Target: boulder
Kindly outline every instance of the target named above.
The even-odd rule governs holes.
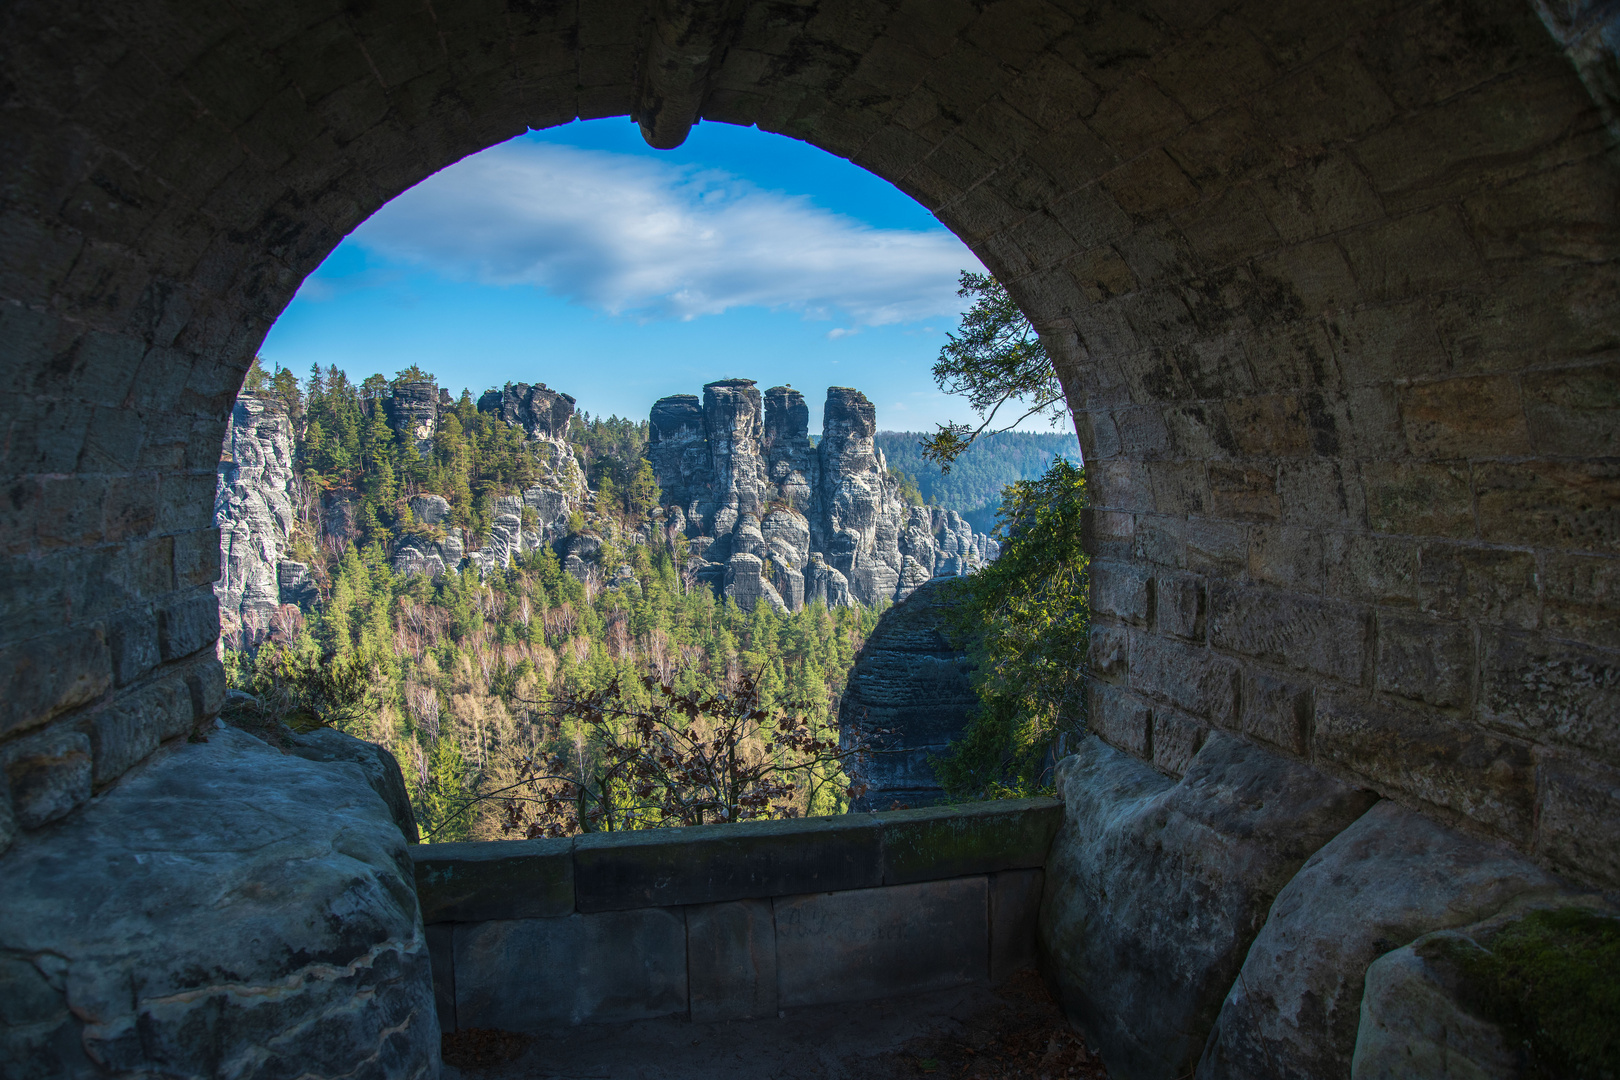
[[[1225,1001],[1198,1068],[1198,1080],[1225,1080],[1346,1075],[1355,1048],[1364,974],[1375,958],[1428,932],[1478,922],[1517,900],[1558,894],[1559,882],[1506,846],[1466,835],[1392,802],[1384,800],[1316,852],[1279,894]]]
[[[1273,900],[1310,855],[1364,813],[1376,797],[1218,731],[1210,734],[1178,782],[1092,736],[1057,767],[1066,819],[1049,853],[1039,928],[1045,963],[1063,1006],[1117,1077],[1168,1080],[1190,1074],[1208,1033]]]
[[[1612,1075],[1614,1035],[1613,994],[1592,993],[1594,981],[1612,984],[1614,973],[1590,947],[1595,930],[1613,939],[1619,925],[1614,912],[1594,898],[1568,895],[1553,903],[1530,900],[1478,925],[1430,933],[1384,955],[1367,968],[1354,1050],[1347,1074],[1354,1080],[1403,1080],[1410,1077],[1486,1080],[1539,1076]],[[1518,1017],[1495,1014],[1504,1002],[1499,984],[1481,969],[1506,954],[1499,970],[1533,994],[1510,999]],[[1497,1020],[1523,1025],[1519,1032],[1506,1032]]]
[[[282,754],[242,731],[213,730],[207,743],[169,743],[72,816],[18,838],[9,852],[0,896],[0,1061],[9,1080],[119,1075],[258,1078],[316,1076],[432,1078],[439,1073],[439,1037],[428,959],[405,842],[387,807],[354,762],[316,762]]]
[[[330,728],[320,727],[306,733],[293,736],[289,752],[305,759],[324,762],[347,762],[360,766],[368,784],[384,801],[394,822],[408,843],[414,844],[419,842],[418,831],[401,768],[393,754],[382,746]]]

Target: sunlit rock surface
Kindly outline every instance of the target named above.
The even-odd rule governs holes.
[[[220,533],[220,576],[214,587],[220,603],[223,638],[232,645],[255,641],[267,634],[282,603],[307,604],[308,566],[285,559],[303,496],[294,472],[294,430],[284,405],[276,398],[244,392],[235,401],[223,444],[214,503],[214,522]],[[283,581],[289,579],[291,586],[283,596]]]
[[[687,536],[693,540],[694,574],[749,607],[763,596],[794,611],[815,599],[831,605],[899,600],[933,577],[968,574],[1000,554],[994,540],[978,535],[953,511],[906,505],[876,443],[876,409],[857,389],[829,388],[819,445],[809,443],[807,403],[800,392],[784,385],[760,393],[751,379],[728,379],[706,385],[703,397],[677,395],[661,399],[651,408],[649,457],[663,493],[667,521],[679,514]],[[763,560],[757,575],[770,591],[752,585],[756,573],[751,563],[731,567],[739,556]]]

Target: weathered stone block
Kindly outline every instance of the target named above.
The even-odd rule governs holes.
[[[22,828],[33,829],[62,817],[90,798],[92,781],[92,757],[89,737],[78,731],[59,729],[46,731],[8,745],[1,758],[11,794],[12,811]]]
[[[1091,738],[1059,766],[1059,789],[1065,801],[1065,821],[1048,858],[1039,924],[1045,969],[1057,986],[1061,1003],[1115,1075],[1172,1077],[1188,1075],[1248,948],[1278,892],[1312,853],[1363,813],[1373,797],[1222,732],[1213,732],[1179,783]]]
[[[1087,659],[1092,672],[1104,678],[1117,681],[1125,679],[1129,668],[1129,632],[1123,628],[1094,625],[1088,633]]]
[[[1620,422],[1616,421],[1615,411],[1620,401],[1620,363],[1611,362],[1557,371],[1530,372],[1524,375],[1524,405],[1530,429],[1530,436],[1539,452],[1551,455],[1574,455],[1596,457],[1620,457]]]
[[[1534,766],[1527,748],[1436,713],[1382,706],[1341,695],[1318,693],[1313,746],[1317,760],[1356,773],[1384,791],[1395,791],[1459,813],[1522,843],[1528,841],[1533,813]]]
[[[1467,704],[1472,685],[1474,652],[1473,633],[1466,624],[1383,613],[1378,618],[1376,671],[1377,687],[1381,691],[1443,707],[1460,707]]]
[[[1112,745],[1140,758],[1151,757],[1152,720],[1153,714],[1151,705],[1130,692],[1110,685],[1094,682],[1089,687],[1089,721],[1092,731]]]
[[[1136,634],[1133,639],[1129,685],[1137,692],[1166,698],[1181,709],[1221,726],[1231,726],[1234,722],[1238,667],[1235,663],[1206,649],[1150,634]]]
[[[1401,411],[1411,452],[1416,456],[1453,459],[1486,456],[1523,455],[1530,451],[1530,441],[1516,376],[1475,376],[1412,384],[1401,391]]]
[[[1276,747],[1292,755],[1302,757],[1308,754],[1310,725],[1312,714],[1310,689],[1306,686],[1251,669],[1244,671],[1241,694],[1241,728],[1244,733]]]
[[[91,720],[89,730],[94,762],[93,781],[98,785],[110,782],[153,751],[163,740],[183,734],[192,727],[194,715],[191,694],[183,678],[172,677],[117,700]]]
[[[1156,580],[1155,593],[1155,627],[1159,632],[1194,641],[1201,640],[1204,632],[1205,600],[1202,579],[1193,575],[1175,574],[1160,574]]]
[[[1620,763],[1620,689],[1620,655],[1547,640],[1540,635],[1500,631],[1486,635],[1482,664],[1480,715],[1491,727],[1539,742],[1550,741],[1576,749],[1612,764]]]
[[[587,912],[715,902],[765,896],[871,887],[882,883],[882,852],[878,818],[870,814],[835,817],[709,825],[672,830],[586,834],[574,840],[575,891],[577,910]]]
[[[883,855],[883,885],[895,885],[1042,865],[1061,818],[1061,805],[1056,799],[1038,798],[993,801],[900,811],[879,815]]]
[[[43,724],[56,715],[97,698],[113,684],[111,656],[103,626],[96,624],[25,642],[0,653],[0,731],[0,737]]]
[[[195,722],[200,725],[214,718],[223,707],[227,688],[222,663],[211,653],[205,653],[184,667],[184,677],[191,694]]]
[[[542,1032],[561,1024],[622,1022],[687,1012],[686,932],[681,909],[650,908],[543,919],[498,920],[455,927],[456,1022],[459,1028],[497,1028],[513,1031]],[[542,970],[548,978],[533,977]]]
[[[1223,1004],[1218,1021],[1199,1066],[1199,1076],[1219,1080],[1265,1076],[1346,1076],[1355,1046],[1364,971],[1375,958],[1430,931],[1479,921],[1519,898],[1552,894],[1558,886],[1550,876],[1508,848],[1467,836],[1387,800],[1379,803],[1314,854],[1279,894]]]
[[[1000,982],[1019,971],[1034,967],[1037,960],[1036,939],[1040,900],[1044,881],[1043,871],[1039,869],[1005,871],[990,876],[989,883],[990,922],[990,980]]]
[[[1279,520],[1281,513],[1276,471],[1272,468],[1249,468],[1233,465],[1210,465],[1209,470],[1212,516],[1232,521],[1253,522],[1273,522]]]
[[[424,931],[432,972],[434,1003],[441,1033],[447,1033],[456,1030],[454,966],[454,925],[446,923],[425,926]]]
[[[107,637],[111,653],[111,660],[116,685],[125,686],[158,665],[160,661],[157,620],[150,610],[138,609],[121,614],[109,621]],[[217,563],[217,545],[215,553]]]
[[[485,921],[559,917],[572,914],[575,908],[572,839],[541,839],[518,841],[425,844],[410,847],[424,923]]]
[[[1546,755],[1541,758],[1536,844],[1538,854],[1574,877],[1613,889],[1620,886],[1620,770],[1567,757]]]
[[[1259,584],[1300,591],[1323,592],[1326,580],[1325,542],[1322,534],[1314,530],[1292,526],[1260,525],[1253,528],[1249,550],[1248,567],[1250,579]]]
[[[778,1013],[776,944],[772,904],[769,898],[690,906],[686,911],[689,1002],[693,1022],[773,1017]]]
[[[1365,493],[1369,525],[1374,531],[1383,533],[1470,537],[1474,534],[1474,505],[1468,470],[1463,465],[1401,462],[1369,462],[1362,465],[1362,482]]]
[[[166,661],[188,656],[212,645],[220,637],[219,602],[211,590],[205,590],[170,604],[159,611],[158,620],[161,654]]]
[[[1558,637],[1571,638],[1602,647],[1620,650],[1620,561],[1606,557],[1551,553],[1546,558],[1542,579],[1545,593],[1541,604],[1545,628]],[[1532,608],[1535,601],[1533,576],[1520,605]],[[1513,622],[1521,629],[1533,625],[1527,618]]]
[[[1146,570],[1136,565],[1102,560],[1090,564],[1091,607],[1093,611],[1118,618],[1131,625],[1146,626],[1151,613],[1152,595],[1152,577]]]
[[[1247,539],[1245,526],[1235,522],[1198,518],[1187,521],[1185,537],[1188,569],[1211,574],[1237,576],[1245,570],[1247,558]]]
[[[1260,589],[1228,582],[1211,582],[1210,590],[1209,638],[1213,645],[1249,656],[1359,684],[1363,678],[1370,634],[1369,619],[1362,608],[1342,602]]]
[[[182,533],[173,538],[172,569],[174,586],[179,588],[211,584],[219,579],[221,572],[219,531],[216,527]]]
[[[870,1000],[984,981],[988,976],[988,890],[985,876],[774,899],[780,1003],[783,1008],[838,1002]]]
[[[1567,550],[1620,553],[1620,517],[1607,510],[1620,503],[1620,466],[1609,462],[1522,461],[1483,463],[1475,468],[1474,481],[1478,496],[1479,536],[1488,541],[1563,548]]]
[[[1208,727],[1190,716],[1171,708],[1161,708],[1155,711],[1152,738],[1153,762],[1157,767],[1174,776],[1180,777],[1187,771],[1209,733]]]

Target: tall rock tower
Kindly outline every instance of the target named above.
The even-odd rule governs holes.
[[[905,505],[876,445],[876,409],[858,389],[829,388],[820,443],[812,447],[808,433],[809,409],[801,392],[783,385],[759,394],[752,379],[729,379],[705,385],[703,397],[677,395],[660,399],[651,410],[648,454],[663,493],[667,514],[690,538],[700,578],[748,609],[761,600],[792,611],[817,598],[831,606],[899,599],[937,574],[966,574],[994,555],[994,542],[977,536],[953,512]]]

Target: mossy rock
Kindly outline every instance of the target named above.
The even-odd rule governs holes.
[[[1535,911],[1519,919],[1490,925],[1488,932],[1436,935],[1418,947],[1419,956],[1452,976],[1462,1005],[1499,1026],[1507,1043],[1524,1054],[1529,1075],[1550,1078],[1620,1078],[1620,917],[1580,906]]]

